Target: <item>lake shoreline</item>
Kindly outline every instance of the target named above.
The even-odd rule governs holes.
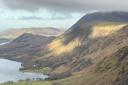
[[[10,81],[17,82],[20,80],[24,80],[28,79],[32,80],[35,79],[46,80],[44,79],[49,77],[47,75],[43,75],[42,73],[28,72],[22,72],[18,69],[21,67],[21,63],[16,61],[13,61],[8,59],[0,58],[0,62],[1,60],[0,65],[0,83],[6,82]]]

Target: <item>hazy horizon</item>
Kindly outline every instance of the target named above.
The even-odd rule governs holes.
[[[85,14],[76,12],[74,13],[68,13],[70,14],[66,13],[67,14],[59,12],[55,11],[50,11],[45,7],[41,7],[34,10],[33,11],[29,10],[25,9],[27,10],[21,8],[17,9],[13,9],[10,5],[12,4],[16,5],[19,4],[20,1],[20,0],[18,0],[19,2],[18,2],[14,0],[0,0],[0,19],[1,17],[0,22],[0,31],[4,31],[8,29],[26,28],[41,27],[51,27],[63,29],[67,29],[72,26],[75,22],[81,18],[81,17]],[[33,6],[35,5],[37,4],[33,4]],[[20,6],[23,6],[21,5],[23,4],[19,5]],[[31,1],[30,3],[32,3]]]
[[[52,0],[54,1],[48,0],[0,0],[0,31],[1,31],[14,28],[22,28],[41,27],[51,27],[67,29],[73,25],[76,22],[84,15],[90,12],[99,11],[120,11],[127,11],[127,5],[126,0],[118,1],[115,5],[115,0],[103,0],[105,1],[99,0],[91,0],[87,1],[79,0]],[[118,5],[122,5],[121,7]]]

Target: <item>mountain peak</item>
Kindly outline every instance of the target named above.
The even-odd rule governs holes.
[[[88,14],[87,14],[84,16],[75,24],[68,30],[66,35],[68,34],[72,34],[70,33],[71,31],[73,36],[74,36],[73,34],[81,36],[82,35],[87,36],[94,30],[91,28],[96,28],[94,27],[98,25],[101,24],[99,25],[110,26],[108,25],[112,26],[121,25],[127,24],[128,20],[128,12],[96,12]]]
[[[99,21],[103,21],[116,22],[128,22],[128,12],[96,12],[88,14],[83,17],[82,18],[80,21],[84,21],[84,23],[87,22],[92,22]]]

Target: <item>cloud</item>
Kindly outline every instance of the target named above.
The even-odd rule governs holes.
[[[43,8],[47,9],[51,11],[67,12],[84,12],[93,10],[106,11],[111,11],[115,10],[120,11],[128,11],[128,4],[127,6],[128,1],[126,0],[3,0],[3,1],[9,8],[16,9],[22,9],[26,10],[33,11]]]
[[[66,20],[67,18],[68,17],[56,17],[46,18],[34,16],[23,16],[16,19],[27,20]],[[72,19],[71,17],[70,19]],[[69,19],[70,18],[68,18],[68,19]]]
[[[21,16],[18,18],[16,19],[27,20],[68,20],[66,19],[70,20],[68,19],[74,19],[80,17],[80,15],[78,16],[74,16],[70,14],[65,15],[59,14],[52,14],[51,17],[47,17],[39,16]]]
[[[17,20],[15,19],[24,20],[30,20],[28,21],[33,20],[65,20],[69,19],[67,20],[72,19],[78,19],[82,16],[84,16],[80,14],[82,13],[65,13],[67,14],[63,13],[65,14],[61,13],[52,12],[45,10],[34,11],[20,10],[21,9],[17,10],[4,9],[0,9],[0,13],[1,19],[7,19],[5,20],[9,19],[13,19]]]
[[[24,16],[17,19],[26,20],[47,20],[43,18],[42,17],[32,16],[31,16]]]
[[[0,10],[0,13],[4,13],[4,11],[2,10]]]

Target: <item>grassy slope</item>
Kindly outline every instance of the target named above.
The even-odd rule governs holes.
[[[57,61],[57,65],[60,61],[60,67],[55,68],[54,70],[59,70],[57,69],[62,68],[61,63],[63,62],[63,57],[65,60],[67,65],[64,66],[66,66],[65,68],[76,67],[78,66],[79,68],[80,63],[82,63],[83,58],[89,58],[87,57],[86,56],[91,54],[97,51],[102,50],[102,49],[107,47],[107,45],[111,45],[111,43],[117,43],[119,42],[120,44],[120,41],[117,42],[115,41],[119,39],[118,36],[120,37],[121,35],[121,33],[119,33],[119,36],[118,33],[116,35],[115,32],[114,33],[113,29],[117,29],[118,28],[118,24],[117,26],[113,25],[111,26],[100,26],[106,29],[103,30],[102,28],[102,32],[99,30],[95,33],[95,30],[91,33],[90,34],[89,36],[85,36],[85,41],[82,41],[83,37],[83,35],[80,35],[76,36],[75,38],[71,40],[72,39],[67,39],[71,35],[65,36],[66,35],[62,36],[59,36],[61,37],[56,39],[51,43],[50,43],[48,47],[52,54],[49,58],[49,60],[50,60],[56,63]],[[94,31],[95,36],[96,35],[100,33],[99,32],[103,33],[100,35],[102,37],[98,37],[94,38],[93,35],[92,37]],[[66,40],[66,38],[68,42],[69,40],[69,42],[65,44]],[[107,33],[107,35],[102,35],[106,33]],[[115,34],[112,38],[111,34],[112,35]],[[121,29],[117,30],[119,31]],[[84,60],[83,64],[85,62]],[[123,39],[122,36],[121,38]],[[96,28],[98,29],[100,28]],[[109,28],[109,32],[108,30]],[[82,34],[81,32],[80,34]],[[82,38],[80,37],[82,36]],[[91,40],[91,44],[90,42]],[[114,40],[115,42],[113,42]],[[109,49],[108,47],[107,49]],[[81,49],[81,53],[80,51]],[[70,60],[71,58],[71,62]],[[74,69],[76,68],[72,68]],[[120,29],[120,26],[119,27]],[[122,44],[123,46],[123,43]],[[62,62],[61,61],[62,59]]]
[[[127,35],[124,36],[125,33],[121,32],[116,33],[118,34],[113,34],[117,36],[115,36],[111,37],[118,40],[114,40],[107,48],[103,49],[102,50],[92,54],[90,56],[93,57],[93,61],[94,65],[80,72],[69,78],[68,78],[57,82],[67,85],[126,85],[128,84],[127,82],[128,76],[126,75],[128,71],[127,62],[128,64],[128,40]],[[126,30],[125,31],[127,34]],[[90,55],[86,55],[88,56]]]
[[[113,34],[114,35],[110,37],[112,38],[105,39],[104,42],[106,41],[110,41],[111,39],[115,39],[113,40],[112,40],[111,44],[109,44],[106,48],[99,50],[98,51],[86,56],[92,57],[93,65],[81,71],[74,74],[70,77],[65,79],[53,81],[49,81],[45,82],[38,81],[32,82],[32,85],[127,85],[127,82],[123,80],[127,80],[127,75],[126,75],[128,71],[127,63],[128,65],[128,43],[127,32],[128,28],[125,29],[127,30],[120,31]],[[18,82],[20,83],[16,83],[15,85],[27,85],[23,82]],[[13,85],[11,84],[4,84],[7,85]],[[99,43],[98,41],[94,43]],[[121,82],[124,81],[123,83]]]
[[[47,81],[25,81],[21,82],[15,83],[10,83],[0,84],[1,85],[51,85],[51,83]]]

